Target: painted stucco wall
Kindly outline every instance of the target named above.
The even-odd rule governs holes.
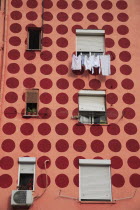
[[[0,164],[1,168],[0,173],[0,195],[1,193],[0,206],[1,210],[11,209],[10,204],[10,199],[11,191],[17,188],[18,168],[18,157],[29,156],[37,158],[36,169],[36,179],[34,196],[40,195],[46,187],[46,176],[44,168],[44,161],[49,158],[51,162],[47,165],[47,173],[49,177],[49,185],[44,195],[39,199],[35,201],[31,209],[36,210],[43,210],[47,209],[52,210],[72,209],[77,210],[90,210],[94,208],[97,210],[106,210],[110,208],[114,210],[140,210],[139,195],[140,179],[139,170],[140,166],[139,153],[139,128],[140,124],[139,119],[140,112],[139,75],[139,60],[140,34],[139,30],[140,10],[140,2],[137,0],[131,0],[127,1],[121,0],[100,0],[96,1],[90,0],[73,0],[66,1],[64,0],[44,0],[44,8],[42,9],[41,1],[31,0],[26,1],[18,0],[9,0],[6,5],[7,9],[6,17],[7,21],[6,25],[5,60],[2,73],[1,94],[1,144],[0,151],[1,157]],[[60,188],[62,195],[77,198],[79,197],[78,168],[78,158],[85,158],[89,159],[96,158],[111,159],[112,163],[111,167],[113,199],[117,199],[132,196],[137,188],[135,196],[131,199],[119,201],[115,204],[82,204],[72,199],[68,199],[59,197]],[[111,55],[111,75],[106,77],[99,75],[92,75],[87,72],[77,75],[71,71],[71,58],[76,49],[76,40],[75,29],[105,29],[106,33],[105,37],[106,53]],[[78,91],[82,89],[101,90],[106,90],[106,100],[108,121],[108,125],[100,126],[80,125],[77,120],[70,118],[78,113]],[[39,104],[39,118],[22,118],[25,106],[25,90],[29,88],[38,88],[40,97]],[[26,51],[27,47],[27,28],[30,26],[42,27],[42,12],[44,12],[43,17],[43,47],[42,51]]]

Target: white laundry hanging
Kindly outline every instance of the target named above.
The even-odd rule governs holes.
[[[101,68],[102,74],[103,76],[107,76],[111,74],[110,65],[110,55],[100,55]]]
[[[82,55],[77,56],[73,54],[72,57],[72,67],[71,65],[72,70],[80,70],[80,72],[82,68],[81,61],[82,63],[81,56]]]

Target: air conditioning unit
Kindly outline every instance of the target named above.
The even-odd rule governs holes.
[[[14,206],[31,206],[33,202],[33,200],[32,191],[30,190],[13,190],[12,192],[11,201],[11,205]]]

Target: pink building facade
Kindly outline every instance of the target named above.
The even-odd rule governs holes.
[[[0,189],[1,195],[0,210],[12,210],[11,201],[12,190],[19,190],[20,164],[19,157],[35,157],[34,170],[33,198],[35,198],[30,208],[34,210],[60,210],[64,209],[85,210],[106,210],[110,208],[114,210],[140,210],[139,193],[140,182],[139,137],[140,116],[139,71],[139,60],[140,34],[139,27],[140,13],[140,2],[136,0],[82,0],[53,0],[46,0],[42,1],[36,0],[5,0],[1,1],[0,21],[2,29],[0,33],[1,78],[1,121],[0,174]],[[86,31],[105,30],[105,54],[111,57],[111,75],[105,76],[87,71],[72,71],[71,66],[73,53],[77,51],[76,29],[86,29]],[[110,161],[111,200],[102,199],[87,199],[80,201],[81,180],[79,184],[79,159],[85,160]],[[79,111],[79,94],[81,90],[100,91],[105,91],[105,104],[107,120],[105,124],[101,123],[93,124],[80,123],[78,119]],[[34,30],[38,28],[38,36],[41,41],[37,50],[30,48],[29,44],[31,40],[29,36],[30,30]],[[29,114],[27,108],[32,108],[29,104],[37,104],[36,114]],[[36,92],[36,98],[32,101],[28,94]]]

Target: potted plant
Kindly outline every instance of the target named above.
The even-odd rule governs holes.
[[[27,115],[31,115],[31,110],[28,106],[27,111]]]
[[[33,108],[32,111],[32,115],[37,115],[37,109]]]

